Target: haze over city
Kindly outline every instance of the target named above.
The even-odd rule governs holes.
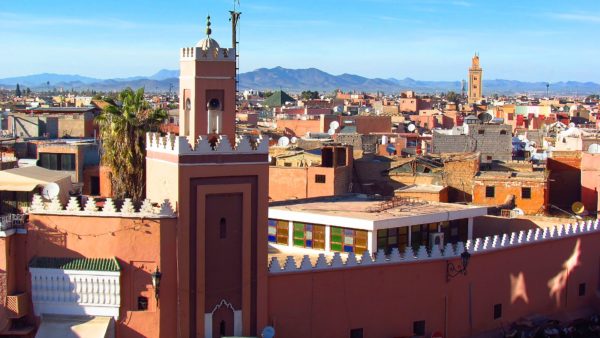
[[[596,43],[600,30],[600,3],[593,1],[568,2],[564,1],[446,1],[434,0],[292,1],[280,3],[260,1],[241,1],[242,20],[240,26],[241,72],[250,71],[260,67],[318,68],[333,74],[350,73],[368,77],[399,78],[410,77],[423,80],[459,80],[464,78],[469,59],[476,51],[485,59],[486,77],[528,81],[600,81],[600,46]],[[4,2],[0,10],[0,29],[4,44],[0,78],[48,72],[106,78],[150,75],[163,68],[177,69],[177,48],[203,36],[205,16],[209,13],[213,18],[213,36],[225,46],[230,42],[226,8],[233,7],[233,1],[218,0],[204,1],[125,1],[81,2],[60,0],[52,2],[40,1]]]

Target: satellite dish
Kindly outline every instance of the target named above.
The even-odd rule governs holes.
[[[294,144],[297,142],[297,137],[292,137],[290,140],[291,143]]]
[[[407,126],[407,130],[412,133],[413,132],[416,130],[416,126],[414,124],[410,124]]]
[[[518,208],[514,208],[513,211],[515,212],[516,216],[521,216],[525,215],[524,211],[522,209]]]
[[[58,184],[54,183],[50,183],[46,185],[45,185],[42,190],[42,196],[47,200],[51,200],[58,196],[60,191],[60,188]]]
[[[593,144],[591,144],[588,148],[588,153],[593,153],[595,154],[600,153],[600,145],[595,143]]]
[[[275,330],[274,328],[270,326],[266,326],[262,331],[261,333],[261,337],[264,338],[271,338],[275,337]]]
[[[331,136],[335,134],[335,129],[329,129],[328,132],[329,135]]]
[[[486,112],[485,112],[478,115],[478,119],[483,123],[487,123],[491,121],[494,117],[490,114]]]
[[[585,207],[582,202],[577,201],[572,204],[571,209],[576,215],[580,215],[584,213],[585,211]]]
[[[283,147],[289,146],[290,140],[288,137],[284,136],[280,138],[279,138],[278,142],[278,146]]]

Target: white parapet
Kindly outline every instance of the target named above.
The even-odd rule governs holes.
[[[252,154],[268,154],[269,140],[267,136],[252,137],[244,135],[237,136],[233,142],[225,135],[220,135],[215,142],[210,140],[207,136],[201,136],[192,143],[187,137],[168,134],[165,136],[161,136],[157,133],[147,133],[146,140],[146,150],[154,152],[178,155],[211,155],[218,154],[229,155]]]
[[[92,199],[88,200],[83,210],[74,196],[71,198],[66,208],[66,210],[57,198],[45,203],[39,194],[34,194],[29,213],[34,214],[63,215],[82,216],[118,217],[159,218],[173,218],[177,217],[176,213],[173,209],[170,202],[167,198],[158,207],[154,207],[148,198],[144,201],[139,210],[136,210],[131,199],[125,199],[119,211],[110,197],[105,202],[103,210],[99,211]]]
[[[314,265],[304,257],[301,261],[289,255],[285,260],[285,264],[275,257],[272,258],[269,267],[269,273],[305,272],[310,271],[358,267],[373,264],[381,265],[390,264],[404,264],[418,262],[427,262],[439,260],[457,259],[465,249],[473,255],[478,255],[498,250],[502,250],[545,242],[600,233],[600,222],[596,219],[568,225],[558,225],[543,229],[534,229],[489,237],[475,239],[466,243],[459,242],[455,245],[448,243],[444,248],[443,253],[438,247],[434,247],[429,254],[425,246],[420,246],[416,253],[409,245],[401,258],[398,248],[394,248],[389,255],[385,255],[381,250],[374,256],[366,250],[361,256],[360,262],[354,253],[349,253],[344,261],[337,251],[328,262],[325,255],[321,254]]]
[[[235,48],[221,48],[209,50],[204,50],[199,47],[185,47],[180,49],[180,61],[192,61],[196,60],[207,61],[230,61],[235,62]]]
[[[104,271],[85,271],[39,268],[30,268],[33,306],[36,315],[49,314],[107,316],[118,318],[121,298],[120,291],[120,272]]]

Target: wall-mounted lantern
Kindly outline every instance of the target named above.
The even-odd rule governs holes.
[[[446,277],[447,281],[450,281],[450,279],[459,275],[459,274],[466,275],[467,273],[467,268],[471,255],[466,249],[465,249],[463,253],[460,255],[461,259],[461,265],[456,266],[452,263],[449,261],[447,261],[447,270]]]

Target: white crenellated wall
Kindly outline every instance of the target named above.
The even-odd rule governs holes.
[[[130,198],[126,198],[123,203],[120,210],[117,210],[113,200],[107,197],[102,211],[98,211],[94,199],[89,199],[86,205],[82,209],[76,197],[71,197],[65,209],[59,199],[55,198],[46,204],[38,193],[34,195],[29,212],[33,214],[68,215],[79,216],[97,216],[120,217],[164,218],[175,218],[176,214],[171,205],[170,201],[166,199],[163,201],[159,208],[155,208],[149,199],[145,199],[139,210],[136,210]]]
[[[465,244],[461,241],[455,246],[449,243],[445,247],[443,251],[436,246],[429,253],[425,246],[421,246],[416,253],[409,245],[402,255],[396,247],[392,250],[391,254],[386,256],[382,249],[373,256],[366,250],[359,261],[354,253],[350,253],[344,262],[340,254],[336,252],[329,262],[324,254],[320,254],[314,266],[306,254],[299,262],[292,256],[288,256],[285,261],[281,261],[276,257],[272,257],[269,267],[269,273],[279,273],[309,271],[336,268],[347,268],[377,264],[395,264],[405,262],[440,260],[458,257],[466,249],[472,254],[477,254],[548,241],[600,232],[599,221],[596,219],[572,224],[558,225],[542,229],[540,228],[482,238],[478,238]]]
[[[221,48],[209,50],[204,50],[200,47],[186,47],[180,49],[180,60],[183,61],[193,60],[212,61],[236,61],[235,48]]]
[[[168,134],[165,136],[161,136],[157,133],[147,133],[146,150],[163,153],[182,155],[198,155],[221,154],[268,154],[268,145],[269,139],[265,136],[260,136],[254,140],[247,136],[240,135],[236,137],[234,144],[232,144],[226,135],[220,135],[216,144],[212,146],[207,136],[201,136],[192,145],[186,136],[177,136],[173,134]]]
[[[117,319],[119,315],[120,299],[120,272],[88,271],[36,268],[30,268],[32,293],[32,300],[36,315],[48,314],[77,315],[110,316]]]

